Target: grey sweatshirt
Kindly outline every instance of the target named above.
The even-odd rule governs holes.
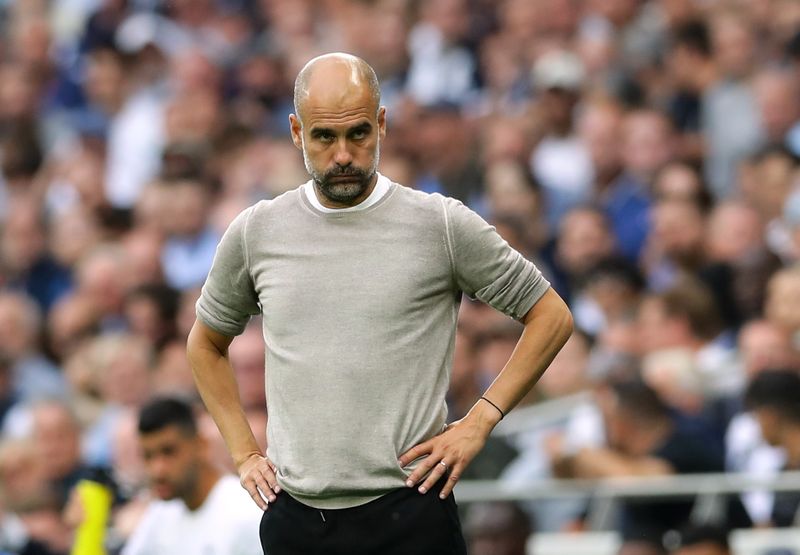
[[[304,504],[329,510],[360,505],[402,486],[412,466],[403,470],[397,461],[399,454],[443,431],[447,412],[445,398],[449,382],[460,292],[479,299],[520,320],[550,286],[535,266],[514,250],[483,219],[455,199],[420,192],[393,183],[380,201],[361,211],[328,213],[317,210],[299,188],[244,210],[230,225],[219,245],[213,265],[196,306],[198,318],[215,331],[232,336],[241,333],[251,315],[263,313],[263,332],[267,350],[268,456],[277,467],[277,479],[284,490]]]

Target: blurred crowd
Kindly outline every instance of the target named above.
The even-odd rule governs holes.
[[[92,469],[109,469],[118,490],[113,537],[122,546],[148,501],[146,468],[140,457],[136,425],[139,408],[156,394],[175,394],[197,399],[184,348],[197,297],[222,232],[239,211],[258,200],[272,198],[308,180],[301,155],[288,139],[294,76],[311,56],[343,50],[365,58],[380,78],[389,123],[379,170],[403,185],[458,198],[490,221],[510,244],[535,261],[573,310],[578,330],[525,404],[589,392],[592,399],[566,415],[566,424],[515,442],[495,441],[472,467],[473,476],[509,481],[541,477],[605,477],[727,471],[764,475],[800,468],[800,122],[800,2],[785,0],[0,0],[0,498],[3,541],[26,534],[55,554],[68,552],[73,528],[63,512],[75,482]],[[461,307],[449,404],[452,419],[461,417],[501,369],[521,332],[520,325],[466,298]],[[264,358],[258,321],[232,344],[231,357],[257,438],[265,438]],[[661,536],[688,523],[690,503],[623,505],[616,526],[626,539],[662,549]],[[793,526],[799,495],[753,492],[731,501],[715,524],[724,527]],[[470,538],[503,510],[526,531],[585,528],[584,506],[526,506],[522,525],[516,507],[485,511],[465,521]],[[212,422],[201,413],[200,428],[210,439],[209,457],[228,470],[232,466]]]

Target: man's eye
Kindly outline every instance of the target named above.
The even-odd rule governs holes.
[[[318,136],[319,139],[324,142],[330,142],[334,140],[334,134],[324,133]]]
[[[365,131],[356,131],[352,133],[351,137],[355,140],[361,140],[367,137],[367,132]]]

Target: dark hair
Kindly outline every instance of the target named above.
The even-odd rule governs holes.
[[[637,266],[621,256],[613,255],[601,260],[590,269],[584,279],[584,285],[588,285],[606,279],[610,279],[624,284],[632,289],[636,292],[642,292],[646,287],[646,282],[641,272]]]
[[[753,162],[758,164],[772,158],[782,158],[789,162],[792,166],[796,166],[800,165],[800,158],[785,146],[781,144],[770,143],[755,152],[751,157]]]
[[[764,370],[756,375],[749,385],[745,395],[745,406],[750,410],[761,408],[770,408],[776,410],[780,415],[800,424],[800,375],[796,371],[783,369]]]
[[[712,53],[712,45],[709,30],[707,24],[701,20],[692,20],[684,23],[676,28],[673,34],[672,43],[673,48],[681,46],[690,50],[707,58],[711,57]]]
[[[639,379],[612,381],[611,387],[615,394],[620,408],[629,412],[639,420],[646,422],[652,422],[670,418],[670,409],[652,388]]]
[[[185,401],[175,397],[157,397],[149,401],[141,408],[139,415],[138,430],[140,434],[148,434],[160,431],[169,426],[176,426],[187,435],[197,435],[197,425],[191,405]]]
[[[175,319],[177,315],[179,302],[179,292],[167,285],[155,283],[146,283],[136,287],[128,293],[126,300],[130,301],[136,299],[143,298],[152,301],[155,305],[157,309],[158,315],[162,320],[170,321]]]
[[[665,291],[651,295],[663,303],[665,312],[672,317],[682,317],[686,319],[693,334],[697,337],[704,340],[710,340],[716,337],[724,328],[724,323],[712,292],[704,283],[695,278],[685,278],[678,281],[676,285]]]
[[[32,121],[23,121],[12,125],[2,143],[3,157],[0,163],[0,170],[6,179],[31,178],[38,172],[42,165],[44,157],[38,132]]]

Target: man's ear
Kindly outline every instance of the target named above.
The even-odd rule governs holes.
[[[385,106],[381,106],[378,111],[377,120],[379,132],[379,136],[382,141],[385,138],[386,132],[386,110]]]
[[[302,129],[302,124],[299,117],[294,114],[290,114],[289,116],[291,137],[294,144],[298,149],[302,150],[303,146]]]

